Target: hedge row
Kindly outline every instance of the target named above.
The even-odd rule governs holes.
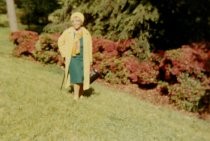
[[[177,49],[165,51],[158,50],[160,51],[150,53],[148,59],[144,60],[141,60],[135,56],[136,50],[132,47],[136,44],[134,40],[123,40],[116,42],[101,38],[93,38],[93,67],[99,70],[101,74],[101,78],[110,83],[125,84],[137,84],[140,88],[155,89],[162,95],[165,95],[169,97],[169,101],[178,107],[192,112],[206,112],[210,113],[210,50],[209,52],[210,43],[194,43],[190,45],[185,45]],[[55,63],[61,65],[63,65],[62,59],[58,51],[57,41],[60,34],[41,34],[40,37],[37,33],[29,31],[21,31],[12,34],[11,37],[12,41],[17,45],[14,51],[14,56],[26,56],[38,61],[45,63]]]

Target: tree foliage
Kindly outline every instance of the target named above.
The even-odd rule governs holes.
[[[6,4],[5,0],[0,0],[0,14],[5,14],[6,12]]]
[[[155,0],[106,0],[102,1],[98,0],[93,0],[89,1],[85,0],[67,0],[62,2],[62,8],[57,10],[51,14],[51,21],[53,22],[44,29],[48,32],[61,32],[70,25],[70,16],[73,11],[80,11],[84,13],[86,18],[86,24],[89,30],[91,30],[93,34],[115,40],[122,39],[136,38],[138,44],[136,45],[140,48],[136,48],[142,54],[147,54],[150,50],[154,48],[159,49],[168,49],[173,47],[178,47],[182,44],[186,44],[192,42],[204,40],[209,40],[210,36],[210,13],[209,9],[210,5],[210,0],[203,1],[193,0],[181,0],[177,1],[175,0],[167,1],[169,0],[164,0],[160,2]]]
[[[44,29],[48,32],[61,32],[70,25],[70,15],[75,11],[80,11],[85,14],[86,19],[85,24],[92,33],[97,36],[102,36],[114,40],[136,38],[138,43],[139,41],[138,48],[140,43],[141,44],[140,48],[144,48],[144,52],[139,52],[139,54],[144,53],[149,50],[150,46],[149,41],[150,36],[151,38],[151,31],[150,24],[157,22],[159,17],[157,9],[151,5],[149,1],[145,0],[138,1],[136,0],[103,0],[105,1],[95,0],[88,1],[86,0],[66,0],[63,4],[62,8],[57,10],[51,14],[51,18],[52,24],[49,25]]]
[[[180,47],[180,45],[198,41],[206,40],[210,41],[210,13],[209,9],[210,5],[210,0],[178,0],[180,1],[174,0],[164,0],[160,2],[155,0],[151,0],[152,5],[153,5],[157,8],[160,15],[159,22],[155,25],[151,27],[157,31],[153,33],[153,41],[158,49],[168,49],[172,47]]]
[[[23,15],[21,17],[21,21],[22,23],[30,25],[30,24],[41,25],[45,25],[50,22],[48,20],[48,15],[56,9],[60,7],[59,6],[58,0],[16,0],[16,5],[17,3],[18,8],[22,9],[23,13]]]

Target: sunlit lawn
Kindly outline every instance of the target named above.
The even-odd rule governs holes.
[[[0,14],[0,26],[8,26],[8,22],[7,15],[5,14]]]
[[[176,112],[171,109],[162,107],[155,106],[149,103],[140,100],[128,94],[112,90],[95,82],[92,86],[94,92],[88,97],[86,97],[78,102],[73,101],[72,94],[69,94],[67,90],[59,90],[62,78],[62,70],[56,66],[45,66],[34,62],[12,57],[11,53],[13,46],[8,40],[8,34],[9,30],[6,28],[1,28],[0,31],[0,141],[210,141],[210,123]]]

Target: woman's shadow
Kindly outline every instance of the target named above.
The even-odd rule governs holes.
[[[89,89],[85,90],[84,89],[83,96],[85,97],[89,97],[93,95],[98,94],[95,90],[94,88],[90,87]],[[69,90],[70,93],[73,93],[73,86],[71,86]]]
[[[90,87],[90,88],[84,91],[83,96],[87,97],[91,97],[89,96],[93,95],[97,94],[94,88]]]

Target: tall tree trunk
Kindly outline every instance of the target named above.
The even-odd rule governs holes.
[[[9,24],[11,32],[14,32],[18,30],[17,23],[16,15],[15,10],[14,0],[6,0],[7,8],[7,12],[9,20]]]

